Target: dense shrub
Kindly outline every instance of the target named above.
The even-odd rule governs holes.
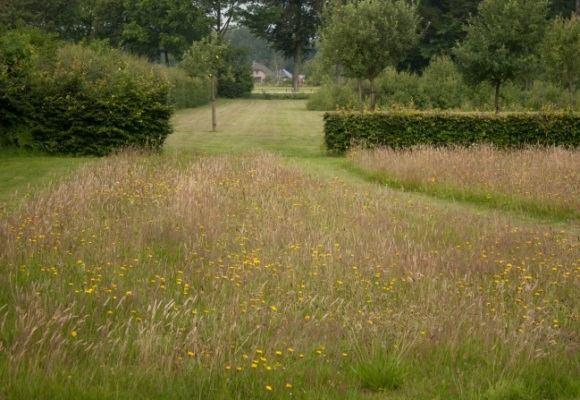
[[[192,108],[209,103],[210,99],[210,81],[207,79],[191,77],[181,68],[169,67],[159,67],[161,72],[165,77],[169,84],[169,103],[176,109]]]
[[[51,53],[46,51],[45,43],[35,41],[34,35],[24,32],[8,33],[0,43],[0,66],[2,87],[6,92],[0,105],[2,115],[12,114],[10,126],[3,130],[2,141],[52,153],[105,155],[116,149],[127,146],[159,148],[171,130],[170,125],[171,107],[168,103],[168,82],[159,69],[144,61],[124,55],[120,52],[97,44],[90,46],[64,45]]]
[[[25,116],[29,115],[32,111],[30,102],[23,101],[23,96],[28,90],[35,71],[41,70],[54,61],[57,45],[55,38],[33,29],[24,29],[16,31],[10,31],[0,36],[0,145],[9,143],[11,133],[19,130],[26,120]]]
[[[352,109],[358,107],[359,102],[358,95],[355,88],[349,84],[332,84],[324,85],[317,91],[310,96],[306,107],[310,110],[324,111],[340,109]]]
[[[486,113],[431,113],[427,112],[371,113],[336,112],[325,114],[325,142],[328,149],[334,152],[343,152],[354,144],[369,146],[383,146],[395,148],[404,148],[420,145],[433,145],[437,146],[454,145],[469,145],[479,143],[487,143],[502,147],[518,147],[528,145],[558,145],[576,147],[580,144],[580,114],[564,113],[508,113],[501,115]]]
[[[420,80],[417,75],[403,71],[398,72],[393,68],[388,68],[377,78],[379,101],[381,107],[399,107],[401,106],[411,108],[424,108],[427,103],[420,90]]]
[[[251,71],[252,65],[247,52],[245,49],[235,48],[231,46],[227,46],[224,55],[224,61],[222,66],[219,71],[218,78],[218,96],[228,98],[238,98],[250,95],[254,87],[254,83]]]
[[[425,99],[425,105],[431,108],[438,109],[457,109],[461,107],[467,96],[469,90],[463,81],[462,76],[456,66],[450,58],[445,56],[440,56],[434,58],[425,70],[420,78],[419,87],[422,99]]]
[[[440,56],[432,59],[430,65],[419,75],[388,68],[377,78],[379,107],[383,109],[441,110],[485,111],[494,109],[494,91],[490,84],[484,83],[474,86],[467,85],[454,62],[448,57]],[[503,86],[502,95],[503,110],[509,111],[540,111],[558,109],[573,109],[580,112],[580,91],[576,91],[571,97],[563,87],[539,79],[528,81],[508,82]],[[346,108],[357,109],[359,105],[356,85],[351,81],[337,89],[334,85],[323,85],[318,93],[309,102],[309,109],[332,111]],[[344,102],[345,98],[356,99],[351,102]],[[369,89],[365,88],[364,92],[368,96]]]

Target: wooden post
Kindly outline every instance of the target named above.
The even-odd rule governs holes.
[[[357,84],[358,82],[358,86],[359,104],[360,112],[363,113],[364,111],[364,103],[363,88],[363,84],[361,79],[359,78]]]
[[[371,97],[370,111],[375,111],[377,99],[376,101],[376,90],[375,83],[374,79],[370,79]]]
[[[500,111],[500,82],[496,82],[495,85],[495,111],[496,115],[499,115]]]
[[[212,120],[212,132],[216,132],[217,128],[216,102],[216,78],[215,74],[211,74],[211,98]]]

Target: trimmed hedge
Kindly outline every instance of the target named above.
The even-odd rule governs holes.
[[[299,93],[301,92],[296,93],[288,92],[289,93],[282,92],[278,93],[274,92],[255,92],[257,93],[252,93],[249,97],[253,99],[272,100],[307,100],[312,95],[309,93]]]
[[[105,155],[117,149],[128,147],[160,148],[171,131],[170,119],[173,107],[168,103],[169,87],[167,79],[155,66],[99,44],[84,46],[58,43],[50,54],[45,54],[44,48],[49,45],[34,40],[35,35],[25,31],[15,31],[0,37],[0,87],[6,91],[0,102],[0,115],[10,116],[11,123],[0,130],[0,143],[25,147],[50,153],[63,153],[81,155]]]
[[[362,145],[372,147],[382,146],[396,148],[405,148],[421,145],[443,146],[452,145],[468,146],[473,144],[486,143],[501,147],[521,147],[530,145],[578,147],[580,143],[580,113],[509,113],[497,115],[489,113],[446,113],[424,112],[372,113],[333,112],[325,114],[325,144],[330,151],[340,153],[355,145]]]

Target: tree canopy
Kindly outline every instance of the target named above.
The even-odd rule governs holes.
[[[272,44],[273,48],[279,51],[285,56],[293,59],[293,80],[294,88],[297,89],[300,68],[305,56],[314,49],[314,42],[321,19],[321,16],[324,0],[256,0],[250,4],[244,14],[244,22],[254,34]]]
[[[500,90],[501,85],[507,81],[515,79],[520,73],[528,69],[530,64],[536,63],[536,52],[538,45],[542,40],[547,22],[548,0],[483,0],[478,9],[479,15],[470,19],[465,40],[455,48],[455,53],[461,69],[468,81],[475,83],[486,81],[491,83],[495,88],[495,99],[496,113],[500,110],[499,102]]]
[[[574,93],[578,84],[580,83],[580,17],[574,15],[568,19],[558,17],[547,31],[542,48],[543,59],[548,77],[552,80],[558,83],[562,83],[567,89],[573,104],[574,100]]]
[[[387,0],[379,2],[371,0],[363,0],[333,8],[322,31],[321,40],[321,47],[325,58],[341,65],[344,69],[347,76],[359,79],[368,79],[371,84],[371,108],[375,107],[376,101],[374,87],[374,79],[388,66],[396,66],[407,54],[410,49],[417,43],[419,36],[417,31],[419,22],[419,16],[415,5],[405,0]]]

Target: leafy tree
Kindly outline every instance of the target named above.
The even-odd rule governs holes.
[[[376,107],[376,96],[375,79],[387,66],[396,66],[416,43],[419,37],[417,31],[419,20],[416,6],[405,0],[386,0],[382,1],[363,0],[334,8],[322,31],[321,47],[325,58],[338,63],[343,67],[346,75],[359,80],[368,79],[371,86],[371,110]]]
[[[477,12],[477,7],[481,0],[423,0],[418,3],[418,11],[422,21],[422,25],[421,29],[422,33],[419,43],[410,53],[401,65],[414,71],[419,71],[426,67],[434,56],[439,55],[448,55],[457,42],[463,40],[465,36],[464,26],[467,22],[470,16]]]
[[[299,76],[305,55],[313,50],[313,43],[320,23],[324,0],[257,0],[250,4],[244,14],[244,22],[253,33],[271,43],[273,47],[287,57],[293,59],[293,84],[294,90],[298,90]]]
[[[81,17],[81,4],[83,0],[0,0],[0,26],[10,29],[24,25],[41,29],[49,32],[58,33],[62,38],[69,39],[80,39],[86,35],[86,26]]]
[[[552,0],[549,8],[551,16],[559,16],[568,17],[575,12],[578,16],[580,13],[580,0]]]
[[[580,81],[580,17],[574,15],[568,19],[558,17],[547,31],[543,44],[543,59],[548,75],[552,80],[565,86],[569,93],[572,105],[574,102],[574,94],[577,86]]]
[[[92,39],[107,40],[111,46],[118,47],[122,46],[123,36],[123,32],[127,17],[124,2],[117,0],[85,0],[84,14],[87,21],[90,21],[90,28],[89,37]]]
[[[121,42],[124,47],[134,53],[148,57],[153,60],[158,58],[159,54],[163,54],[165,63],[170,64],[170,55],[179,58],[192,42],[201,38],[208,33],[208,25],[202,10],[189,0],[124,0],[126,22],[123,27]]]
[[[212,29],[217,33],[219,38],[224,38],[226,34],[232,26],[232,23],[236,21],[242,14],[244,5],[248,3],[251,0],[197,0],[209,19]]]
[[[251,60],[261,62],[274,70],[281,68],[280,64],[284,65],[289,62],[286,60],[281,60],[282,57],[279,52],[272,48],[267,41],[254,35],[246,26],[238,26],[233,28],[226,34],[225,39],[227,41],[234,47],[235,47],[247,50]]]
[[[479,15],[470,19],[465,40],[454,49],[460,67],[467,80],[472,83],[489,82],[495,87],[495,108],[497,114],[501,110],[499,101],[501,85],[507,81],[513,80],[535,62],[537,48],[542,39],[547,21],[548,0],[483,0],[478,9]]]
[[[224,55],[228,48],[214,31],[211,35],[199,41],[194,42],[188,51],[186,52],[181,65],[188,73],[191,77],[199,77],[209,79],[211,83],[212,126],[212,131],[216,132],[217,126],[216,101],[217,93],[217,75],[224,65]]]

